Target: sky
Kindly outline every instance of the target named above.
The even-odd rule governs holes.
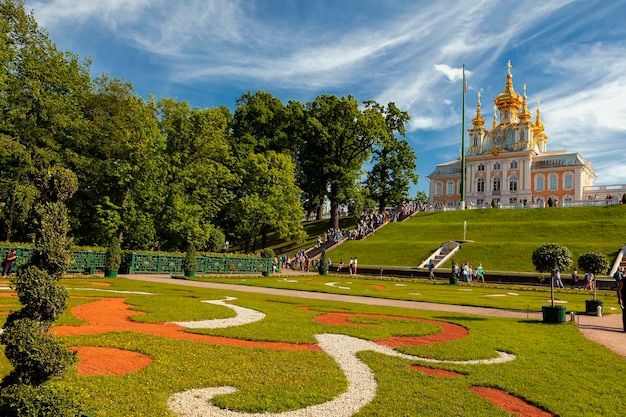
[[[411,191],[428,190],[427,177],[438,164],[459,158],[461,147],[463,101],[462,66],[466,67],[465,127],[470,129],[479,91],[487,127],[491,126],[494,99],[504,88],[509,60],[515,89],[522,94],[525,84],[533,121],[538,100],[550,150],[576,151],[592,163],[597,176],[595,185],[626,184],[626,24],[626,0],[504,0],[96,0],[26,0],[26,5],[59,49],[91,59],[92,78],[103,74],[128,80],[140,96],[170,97],[203,108],[226,106],[234,111],[237,99],[245,92],[267,91],[286,104],[290,99],[307,103],[321,94],[352,95],[359,101],[374,100],[383,105],[392,102],[411,116],[406,135],[416,154],[420,181]]]

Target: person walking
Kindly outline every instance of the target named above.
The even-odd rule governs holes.
[[[553,286],[555,287],[564,288],[564,286],[560,276],[560,272],[558,268],[555,268],[552,273],[553,281]]]
[[[349,273],[352,277],[353,274],[354,260],[351,256],[349,263]]]
[[[358,264],[357,257],[354,257],[353,264],[353,274],[356,275],[357,273],[357,266]]]
[[[431,259],[429,263],[429,279],[435,279],[434,270],[434,263],[432,259]]]
[[[484,283],[485,283],[484,278],[484,271],[483,267],[481,263],[480,262],[477,268],[476,267],[477,281]]]
[[[585,274],[585,285],[584,290],[593,290],[594,288],[594,277],[592,273],[588,271]]]

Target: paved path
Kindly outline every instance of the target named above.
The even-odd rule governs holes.
[[[463,313],[477,315],[542,320],[542,313],[455,305],[378,298],[302,291],[249,286],[232,284],[192,281],[180,279],[173,279],[168,276],[158,275],[125,275],[121,277],[131,280],[155,282],[165,284],[253,293],[264,294],[310,299],[334,301],[372,305],[398,307],[425,310]],[[579,329],[584,336],[593,341],[603,345],[621,356],[626,358],[626,334],[622,329],[621,314],[613,314],[600,317],[585,315],[575,316]]]

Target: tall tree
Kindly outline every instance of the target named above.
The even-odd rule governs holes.
[[[83,114],[89,126],[80,139],[74,141],[64,149],[67,162],[77,174],[81,186],[72,203],[73,226],[82,244],[107,244],[115,234],[127,247],[144,248],[153,247],[157,239],[154,223],[154,211],[162,205],[163,161],[164,140],[159,129],[156,106],[152,98],[146,101],[137,95],[130,83],[104,75],[95,80],[90,94],[84,99]]]
[[[302,150],[310,174],[317,172],[314,180],[323,185],[330,203],[330,227],[339,228],[339,205],[348,202],[348,196],[359,178],[363,164],[370,156],[373,145],[385,132],[385,122],[380,111],[370,102],[365,103],[365,108],[361,111],[355,98],[351,96],[339,98],[333,95],[324,94],[307,104],[306,127],[308,133]]]
[[[230,114],[225,108],[203,109],[198,108],[190,109],[186,102],[176,102],[170,99],[160,100],[161,128],[167,143],[165,153],[167,172],[165,183],[165,200],[158,215],[159,233],[162,245],[166,248],[187,248],[190,244],[201,249],[213,249],[216,236],[223,240],[223,233],[218,230],[216,217],[225,204],[231,201],[237,178],[230,168],[235,164],[228,141],[228,121]]]
[[[227,229],[234,242],[245,246],[247,253],[256,249],[254,243],[257,236],[263,235],[262,247],[266,246],[265,237],[268,231],[275,231],[281,239],[299,240],[305,237],[301,221],[304,215],[300,202],[299,189],[296,185],[293,162],[290,156],[272,151],[260,154],[250,154],[241,164],[238,169],[241,180],[236,197],[226,209],[225,214]]]
[[[75,55],[59,51],[49,38],[47,33],[39,28],[32,14],[26,14],[23,0],[1,0],[0,5],[0,16],[3,32],[0,41],[3,47],[0,56],[2,71],[0,78],[0,94],[3,114],[0,120],[0,159],[4,163],[0,176],[0,226],[5,230],[4,239],[9,241],[16,237],[21,240],[26,240],[27,229],[24,214],[29,212],[36,198],[36,180],[51,165],[64,162],[61,151],[66,141],[84,130],[84,122],[80,112],[83,94],[90,88],[89,62],[80,62]]]
[[[406,139],[399,140],[396,134],[404,138],[406,133],[405,124],[410,118],[409,113],[399,110],[392,101],[384,108],[374,102],[367,102],[372,108],[377,110],[384,116],[386,128],[374,147],[372,161],[373,165],[365,182],[372,198],[377,202],[380,213],[389,205],[397,206],[409,197],[410,183],[417,184],[418,178],[416,172],[416,156]]]

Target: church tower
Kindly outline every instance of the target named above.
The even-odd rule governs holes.
[[[500,114],[500,125],[509,124],[513,124],[518,122],[518,114],[521,104],[520,95],[514,89],[512,81],[511,67],[510,60],[507,64],[508,68],[507,79],[504,90],[493,100]]]

